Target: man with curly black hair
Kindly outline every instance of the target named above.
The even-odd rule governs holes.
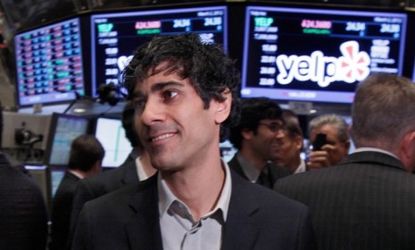
[[[139,48],[124,75],[129,93],[135,104],[136,114],[135,123],[141,142],[149,154],[152,165],[159,171],[156,175],[136,185],[126,187],[90,202],[85,205],[81,213],[72,249],[119,249],[218,249],[311,249],[313,240],[307,208],[301,204],[285,198],[271,190],[247,182],[231,171],[227,165],[221,160],[219,146],[221,127],[231,123],[237,109],[237,95],[239,75],[232,60],[225,56],[221,48],[216,45],[202,43],[198,35],[187,34],[178,36],[158,37]]]
[[[287,169],[277,166],[271,162],[277,155],[280,145],[279,136],[284,132],[284,123],[282,119],[282,110],[276,101],[263,97],[244,99],[242,103],[240,123],[230,129],[229,141],[239,150],[236,154],[228,163],[230,167],[244,178],[252,183],[256,183],[269,188],[273,188],[274,184],[278,179],[289,175],[290,173]]]

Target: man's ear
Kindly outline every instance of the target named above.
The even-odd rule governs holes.
[[[297,134],[296,136],[295,134],[294,143],[296,144],[296,148],[298,151],[302,151],[300,150],[302,149],[304,145],[302,144],[304,144],[303,137]]]
[[[245,128],[241,130],[241,135],[244,140],[250,140],[254,135],[253,131],[248,129],[249,128]]]
[[[400,143],[398,155],[399,158],[408,172],[413,172],[415,167],[415,131],[413,131],[404,135],[404,136]]]
[[[228,88],[223,91],[222,96],[224,99],[223,101],[213,100],[214,104],[214,108],[215,116],[215,121],[218,125],[222,123],[227,119],[230,114],[232,102],[232,96],[231,92]]]

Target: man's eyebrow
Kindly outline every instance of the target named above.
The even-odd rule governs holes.
[[[154,92],[162,90],[164,88],[172,86],[177,87],[184,87],[184,84],[180,82],[174,81],[168,81],[164,82],[160,82],[153,85],[150,90],[152,92]],[[132,98],[141,98],[146,96],[147,95],[137,89],[133,92]]]
[[[151,91],[154,92],[158,91],[166,87],[173,87],[171,86],[178,87],[183,87],[184,85],[183,83],[175,81],[168,81],[166,82],[160,82],[155,84],[151,87]]]

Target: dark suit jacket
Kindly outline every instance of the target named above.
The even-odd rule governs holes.
[[[384,250],[415,249],[415,239],[413,231],[415,227],[415,176],[404,171],[403,167],[399,160],[386,154],[374,152],[362,152],[349,155],[345,161],[337,166],[320,170],[314,170],[281,179],[274,185],[277,191],[291,198],[296,199],[310,207],[313,224],[316,233],[319,249],[347,249],[351,250],[368,249]]]
[[[15,250],[44,250],[46,246],[47,232],[47,212],[45,203],[41,192],[38,186],[27,176],[18,170],[12,167],[4,155],[0,151],[0,249]]]
[[[223,244],[222,250],[232,249],[239,250],[252,249],[265,250],[313,249],[313,237],[307,209],[304,205],[288,199],[272,191],[245,181],[232,172],[232,191],[227,219],[224,227]],[[125,250],[129,249],[133,250],[145,249],[162,250],[162,242],[159,222],[158,205],[157,176],[154,176],[138,185],[131,185],[87,203],[81,213],[72,249],[77,250],[85,249],[104,250]]]
[[[275,183],[278,179],[288,176],[291,174],[287,169],[274,165],[269,169],[271,170],[269,174],[270,174],[271,183]],[[239,162],[237,158],[237,157],[236,153],[235,155],[228,163],[229,167],[237,173],[242,177],[247,180],[249,180],[247,176],[245,174],[240,163]]]
[[[70,218],[75,191],[80,180],[80,178],[73,174],[67,171],[61,181],[55,195],[53,199],[52,208],[52,224],[51,239],[50,250],[59,250],[64,249],[67,243],[70,225]]]
[[[90,178],[86,178],[80,181],[74,198],[72,211],[71,216],[71,234],[70,238],[72,239],[75,228],[79,214],[82,208],[86,202],[118,189],[128,184],[138,184],[138,178],[136,165],[135,160],[137,156],[131,152],[127,158],[121,166],[117,168],[112,170],[106,171]]]

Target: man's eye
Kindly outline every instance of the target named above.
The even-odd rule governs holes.
[[[178,92],[177,91],[167,90],[162,93],[164,94],[162,94],[164,99],[168,100],[173,98],[178,95]]]
[[[278,123],[271,123],[269,126],[269,127],[271,131],[276,132],[284,129],[284,126],[282,124]]]
[[[145,100],[141,99],[137,100],[134,100],[134,108],[137,110],[142,110],[145,104]]]

